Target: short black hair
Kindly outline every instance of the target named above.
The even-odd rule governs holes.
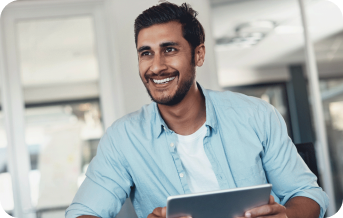
[[[203,28],[201,24],[196,17],[199,14],[188,4],[184,2],[181,6],[165,1],[148,9],[142,12],[136,19],[134,25],[135,42],[137,47],[137,38],[139,33],[142,29],[147,28],[153,25],[167,23],[172,21],[176,21],[181,23],[182,27],[183,37],[187,40],[190,45],[192,49],[192,55],[193,57],[195,48],[201,44],[205,42],[205,33]]]

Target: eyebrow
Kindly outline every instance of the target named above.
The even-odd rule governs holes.
[[[175,42],[164,42],[160,44],[160,47],[177,46],[179,45],[179,44]]]
[[[149,46],[142,46],[136,51],[139,53],[146,50],[151,50],[151,47]]]
[[[160,46],[161,48],[171,46],[178,46],[179,44],[175,42],[164,42],[160,44]],[[142,46],[138,49],[137,50],[138,54],[139,53],[146,50],[151,50],[151,47],[149,46]]]

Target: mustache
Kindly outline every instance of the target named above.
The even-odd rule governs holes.
[[[175,70],[177,71],[171,72],[163,72],[159,74],[152,73],[144,75],[144,79],[145,78],[147,82],[151,79],[153,78],[166,77],[171,77],[179,75],[179,71]]]

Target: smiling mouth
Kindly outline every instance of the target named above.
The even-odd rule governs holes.
[[[157,84],[165,84],[175,79],[177,77],[173,76],[175,77],[171,77],[159,80],[155,79],[152,79],[153,82]]]

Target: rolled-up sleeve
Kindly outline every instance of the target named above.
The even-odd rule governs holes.
[[[263,143],[264,149],[264,153],[262,157],[263,166],[269,183],[273,184],[273,190],[280,200],[283,205],[290,199],[297,196],[301,196],[309,198],[317,202],[320,207],[320,217],[324,217],[325,212],[328,206],[329,200],[327,194],[317,185],[317,178],[309,169],[298,153],[291,139],[288,137],[286,124],[278,111],[272,106],[268,105],[263,108],[261,124],[263,124],[264,132],[265,134]]]
[[[110,133],[113,127],[113,125],[101,139],[98,147],[96,156],[94,157],[89,166],[86,174],[86,178],[80,187],[71,205],[67,209],[65,214],[66,218],[75,218],[82,215],[89,215],[107,218],[116,216],[119,212],[126,199],[130,194],[131,187],[133,186],[132,179],[127,169],[125,159],[118,148],[116,148]]]

